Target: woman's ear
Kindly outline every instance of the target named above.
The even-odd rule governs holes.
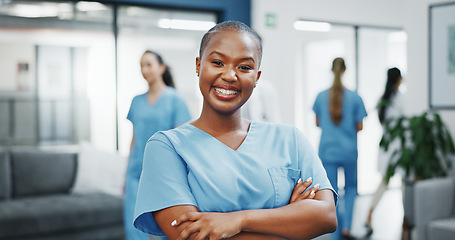
[[[160,72],[162,76],[166,71],[167,69],[167,65],[163,64],[160,64]]]
[[[200,57],[196,57],[196,73],[199,78],[200,68]]]
[[[255,88],[260,78],[262,72],[260,71],[258,71],[256,81],[255,79],[255,84],[254,86]]]

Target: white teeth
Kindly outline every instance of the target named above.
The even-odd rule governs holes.
[[[215,91],[221,94],[226,95],[233,95],[237,94],[238,91],[233,90],[229,90],[225,89],[215,88]]]

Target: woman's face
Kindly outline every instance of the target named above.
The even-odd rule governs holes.
[[[204,98],[204,106],[207,105],[215,111],[222,114],[227,114],[232,113],[239,109],[250,97],[258,79],[261,73],[258,69],[260,59],[259,48],[255,39],[245,32],[236,30],[222,30],[213,34],[201,56],[196,59],[196,69],[199,76],[199,83],[200,89]]]
[[[149,85],[149,86],[153,84],[158,81],[163,81],[162,78],[162,74],[164,73],[165,67],[163,64],[160,64],[157,58],[154,54],[146,52],[142,57],[140,62],[142,75],[147,81]]]

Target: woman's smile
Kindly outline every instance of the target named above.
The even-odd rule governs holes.
[[[236,95],[241,91],[235,87],[228,85],[219,85],[213,87],[215,95],[221,100],[230,100],[236,97]]]

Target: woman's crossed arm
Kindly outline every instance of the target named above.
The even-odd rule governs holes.
[[[280,208],[270,209],[246,210],[226,213],[206,212],[199,212],[196,206],[188,205],[182,205],[166,208],[153,213],[155,220],[169,239],[177,239],[179,240],[190,239],[202,240],[207,239],[211,240],[224,239],[247,239],[251,240],[258,239],[310,239],[326,233],[335,231],[337,225],[335,205],[332,190],[319,190],[319,186],[317,185],[305,191],[307,187],[311,184],[311,180],[306,182],[299,181],[294,188],[289,204]]]

